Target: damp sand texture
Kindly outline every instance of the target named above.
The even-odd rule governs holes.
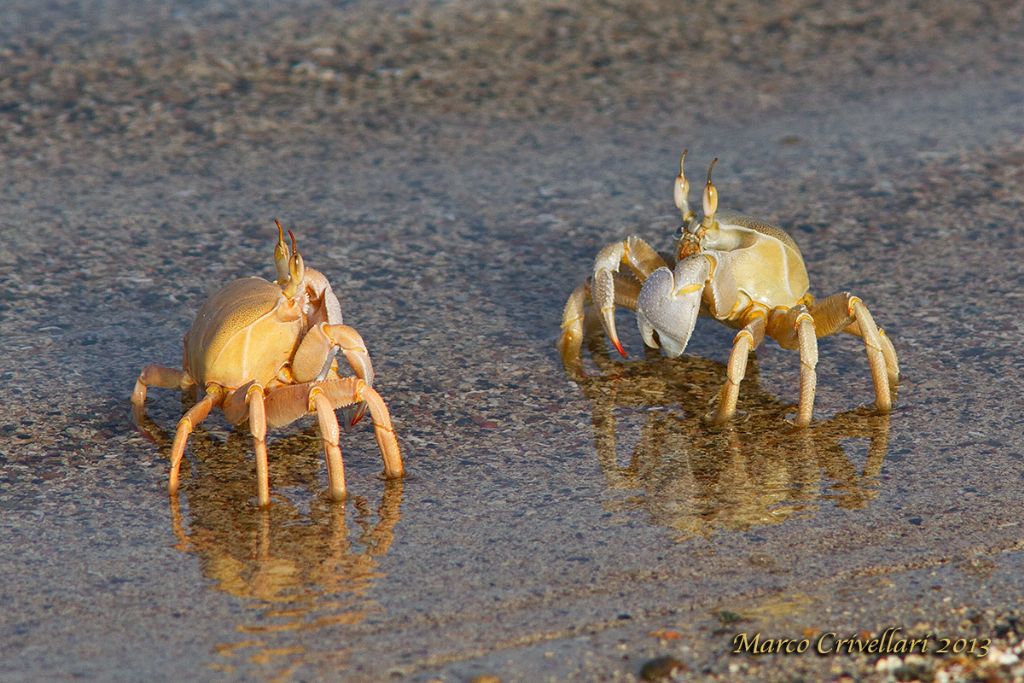
[[[468,681],[634,680],[673,674],[688,680],[878,680],[1020,676],[1023,559],[1020,333],[1024,140],[1021,8],[1011,3],[740,3],[680,7],[676,3],[422,2],[185,2],[145,8],[131,2],[10,2],[0,12],[0,399],[0,679]],[[617,321],[629,358],[621,361],[599,337],[587,346],[587,378],[567,375],[555,350],[563,304],[604,245],[634,233],[666,250],[679,223],[671,188],[682,148],[689,147],[694,187],[713,156],[721,205],[782,225],[802,248],[815,295],[849,290],[863,298],[900,353],[902,379],[893,413],[878,417],[862,344],[847,334],[821,340],[814,426],[800,435],[787,430],[798,391],[799,357],[767,341],[751,360],[732,429],[710,431],[699,421],[723,380],[733,331],[702,318],[682,359],[647,354],[628,312]],[[215,415],[191,437],[177,500],[167,498],[168,440],[184,407],[174,391],[150,391],[148,434],[134,428],[128,396],[143,364],[178,364],[182,337],[208,294],[238,276],[273,277],[274,216],[296,230],[307,262],[330,277],[349,323],[365,338],[404,451],[408,477],[388,485],[368,426],[342,436],[349,501],[330,505],[318,432],[312,418],[269,434],[272,507],[257,511],[251,439]],[[896,626],[903,637],[991,638],[989,656],[731,654],[734,638],[877,638]]]

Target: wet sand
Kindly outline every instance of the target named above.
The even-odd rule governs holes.
[[[149,13],[129,3],[9,5],[0,24],[0,187],[1,377],[0,534],[0,679],[392,680],[635,680],[651,658],[671,655],[686,666],[685,680],[892,679],[982,676],[1019,680],[1024,543],[1020,523],[1022,479],[1020,321],[1024,139],[1020,9],[997,3],[917,9],[902,3],[840,10],[789,2],[770,12],[742,4],[680,16],[660,2],[618,8],[596,5],[359,2],[334,9],[299,1],[278,9],[195,3]],[[876,416],[864,350],[852,336],[821,340],[815,424],[803,435],[786,429],[798,394],[799,358],[769,341],[759,350],[740,395],[741,420],[725,431],[708,431],[699,420],[723,379],[732,331],[703,318],[681,360],[645,355],[631,315],[618,316],[628,361],[591,342],[583,378],[565,372],[555,349],[563,304],[603,245],[634,233],[665,249],[678,223],[670,188],[682,147],[690,147],[693,185],[713,155],[721,203],[785,226],[803,249],[815,293],[856,292],[895,341],[904,375],[893,414]],[[169,443],[182,406],[175,392],[152,390],[144,433],[133,426],[128,397],[143,364],[178,362],[182,336],[208,292],[237,276],[271,276],[275,215],[295,228],[308,263],[331,277],[349,322],[365,337],[405,452],[408,477],[386,485],[371,430],[362,425],[342,440],[351,499],[330,506],[317,430],[310,420],[270,433],[272,510],[257,511],[250,441],[215,416],[192,437],[177,501],[165,495]],[[880,635],[892,626],[908,635],[994,639],[987,658],[729,655],[737,632],[780,638]]]

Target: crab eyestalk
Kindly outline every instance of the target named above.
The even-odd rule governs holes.
[[[685,177],[684,167],[688,149],[684,149],[681,155],[680,162],[680,171],[675,180],[674,189],[674,198],[675,204],[680,211],[684,224],[688,224],[695,216],[695,212],[689,208],[688,200],[689,184]]]
[[[702,200],[704,216],[699,221],[695,221],[695,211],[688,211],[690,219],[681,230],[681,235],[677,248],[677,261],[700,253],[702,241],[708,231],[716,228],[715,214],[718,207],[718,192],[712,181],[712,171],[719,158],[716,157],[710,164]],[[676,187],[677,193],[677,206],[681,205],[678,199],[680,193],[680,188],[685,187],[686,181],[680,175],[677,179]]]
[[[703,194],[703,210],[705,210],[705,218],[702,220],[709,225],[715,220],[715,212],[718,211],[718,190],[715,186],[715,183],[711,181],[711,172],[715,170],[715,166],[718,162],[718,157],[715,157],[708,168],[708,183],[705,187],[705,194]]]
[[[704,218],[702,222],[705,223],[705,227],[710,227],[714,220],[714,216],[718,207],[718,193],[712,181],[712,172],[714,167],[718,160],[717,156],[711,163],[708,170],[707,180],[703,195],[703,208]]]
[[[291,230],[288,231],[291,242],[291,255],[288,264],[289,278],[287,282],[283,287],[283,292],[285,296],[290,298],[295,296],[304,278],[304,265],[303,260],[297,246],[297,242],[295,237]]]
[[[274,252],[275,263],[278,276],[276,283],[283,288],[287,283],[290,277],[289,268],[289,264],[291,253],[288,246],[285,242],[283,228],[279,220],[275,218],[275,222],[279,231],[279,237]]]

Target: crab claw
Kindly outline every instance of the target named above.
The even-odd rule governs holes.
[[[642,287],[637,306],[637,319],[640,332],[648,346],[656,348],[660,345],[663,355],[674,358],[682,354],[693,331],[700,309],[701,297],[709,272],[708,260],[701,256],[694,256],[683,260],[677,264],[674,272],[663,267],[651,274]],[[658,334],[658,339],[653,338],[655,330]]]
[[[346,432],[350,432],[362,420],[365,415],[367,407],[365,403],[361,403],[356,405],[342,408],[343,418],[343,428]]]
[[[592,293],[593,302],[598,309],[601,317],[601,321],[608,337],[623,358],[627,355],[618,338],[615,321],[615,286],[613,273],[618,272],[620,264],[625,254],[625,242],[618,242],[603,248],[596,258],[593,276]]]

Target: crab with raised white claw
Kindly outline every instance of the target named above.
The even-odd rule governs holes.
[[[711,178],[716,159],[710,164],[703,196],[703,216],[698,219],[688,202],[689,185],[684,174],[684,149],[673,195],[683,218],[673,254],[662,256],[637,235],[606,246],[596,257],[592,279],[578,286],[566,302],[558,347],[565,364],[578,361],[588,312],[595,309],[610,340],[625,358],[615,327],[616,305],[636,310],[639,329],[646,344],[673,358],[683,353],[699,315],[706,315],[739,330],[734,339],[727,369],[727,379],[719,394],[717,409],[706,417],[714,424],[724,424],[734,417],[740,384],[744,376],[748,355],[769,335],[785,349],[799,349],[801,360],[800,400],[795,424],[801,428],[811,424],[816,383],[817,339],[843,331],[863,338],[874,385],[876,409],[889,412],[900,373],[893,344],[875,322],[861,299],[845,291],[817,301],[809,292],[809,280],[802,256],[794,240],[782,229],[740,214],[718,210],[718,194]]]

